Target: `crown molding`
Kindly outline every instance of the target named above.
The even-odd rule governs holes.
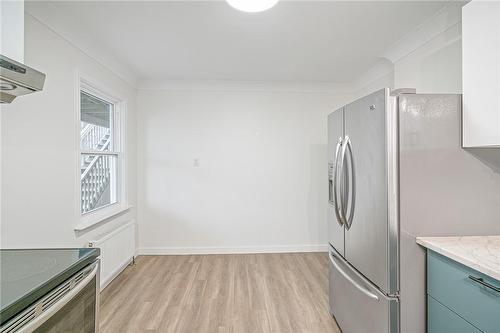
[[[135,73],[113,56],[104,45],[99,44],[87,34],[79,29],[73,17],[68,13],[64,12],[59,8],[48,2],[30,1],[25,3],[25,14],[29,15],[81,51],[108,69],[131,86],[136,88],[137,80]]]
[[[322,93],[347,94],[352,92],[353,85],[349,83],[323,82],[276,82],[254,81],[233,81],[211,80],[143,80],[138,82],[137,87],[140,90],[155,90],[178,91],[245,91],[286,92],[309,93]]]
[[[438,11],[432,16],[387,49],[381,56],[393,63],[395,63],[420,47],[433,39],[440,34],[446,31],[461,22],[461,16],[462,8],[468,1],[464,1],[452,0],[444,7]]]

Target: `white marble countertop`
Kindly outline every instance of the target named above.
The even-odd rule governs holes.
[[[450,237],[417,237],[417,243],[427,248],[443,255],[471,268],[500,281],[500,235],[498,236],[472,236]]]

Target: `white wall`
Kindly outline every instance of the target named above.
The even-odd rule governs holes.
[[[414,87],[419,92],[459,92],[461,85],[460,25],[455,23],[388,65],[386,61],[368,75],[360,79],[352,93],[335,93],[322,89],[280,89],[235,85],[231,87],[178,88],[148,89],[138,91],[138,108],[135,107],[136,89],[88,55],[93,54],[87,46],[83,52],[52,31],[70,32],[68,25],[46,27],[28,14],[26,18],[26,63],[48,74],[45,91],[18,99],[14,104],[2,107],[1,117],[2,163],[1,247],[52,246],[82,246],[89,239],[135,216],[135,210],[80,235],[72,230],[79,217],[75,205],[77,193],[74,180],[75,156],[74,138],[75,132],[74,78],[77,69],[129,99],[129,138],[128,171],[130,202],[135,205],[137,180],[140,245],[144,253],[307,250],[322,248],[326,243],[326,115],[338,106],[382,87]],[[46,8],[31,4],[30,10],[54,24],[58,22]],[[139,155],[136,155],[136,131],[138,131]],[[193,167],[194,159],[199,159],[199,167]],[[135,167],[137,156],[139,165],[137,177]],[[454,16],[444,12],[444,20]],[[136,109],[141,111],[136,121]]]
[[[354,86],[353,92],[355,97],[361,97],[379,89],[384,87],[388,87],[396,89],[403,88],[412,88],[416,89],[417,93],[462,93],[462,77],[461,22],[458,22],[442,33],[440,33],[430,40],[410,52],[401,58],[396,60],[392,65],[392,69],[386,68],[386,73],[375,77],[367,76],[365,80],[363,75],[362,80],[358,80]]]
[[[324,250],[327,243],[327,192],[326,115],[350,98],[346,95],[337,95],[330,92],[291,92],[266,90],[256,91],[251,89],[189,90],[184,91],[166,90],[139,90],[138,95],[138,106],[141,112],[139,120],[139,253],[198,253],[300,251]]]
[[[462,73],[461,22],[458,22],[445,31],[440,33],[430,40],[410,52],[401,58],[396,60],[391,66],[393,68],[386,67],[386,73],[373,77],[370,75],[363,75],[361,79],[354,86],[354,97],[361,97],[379,89],[384,87],[388,87],[396,89],[403,88],[415,88],[417,93],[462,93]]]
[[[453,4],[439,13],[383,55],[377,65],[354,82],[349,94],[246,91],[235,89],[189,89],[139,90],[138,103],[141,114],[139,122],[139,245],[141,253],[170,253],[270,251],[304,249],[317,249],[326,243],[326,167],[326,115],[340,105],[384,87],[399,88],[416,88],[418,93],[459,93],[461,89],[461,52],[459,15],[461,4]],[[193,159],[199,159],[200,167],[193,167]]]
[[[440,34],[401,59],[394,63],[394,83],[396,88],[405,88],[409,87],[417,89],[417,93],[462,93],[462,61],[461,38],[461,22],[458,22],[444,32]]]
[[[78,92],[75,78],[78,71],[128,100],[128,159],[127,163],[130,203],[136,205],[136,90],[109,70],[52,31],[27,13],[25,19],[25,61],[31,66],[47,74],[44,91],[18,98],[12,104],[2,106],[1,117],[2,169],[1,198],[2,202],[1,221],[1,248],[20,247],[41,247],[84,246],[88,240],[99,234],[104,233],[118,225],[135,217],[134,209],[111,221],[82,233],[76,233],[73,228],[79,221],[79,213],[77,209],[78,195],[76,172],[78,165],[75,139],[80,125],[76,123],[77,107],[75,103],[75,96]]]
[[[462,60],[461,39],[461,9],[465,2],[455,1],[445,7],[393,45],[382,54],[377,65],[358,79],[355,85],[354,95],[358,97],[387,86],[397,89],[402,88],[414,88],[419,93],[462,93],[462,71],[461,64]]]

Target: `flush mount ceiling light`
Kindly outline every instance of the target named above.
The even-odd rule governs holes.
[[[236,9],[241,11],[254,13],[257,12],[261,12],[269,9],[273,7],[280,0],[226,0],[229,5]]]

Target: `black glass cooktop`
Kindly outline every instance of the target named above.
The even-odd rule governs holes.
[[[24,249],[26,250],[12,249],[0,250],[0,326],[4,323],[54,288],[86,266],[96,260],[100,253],[99,249],[93,248],[82,248],[80,249]]]

